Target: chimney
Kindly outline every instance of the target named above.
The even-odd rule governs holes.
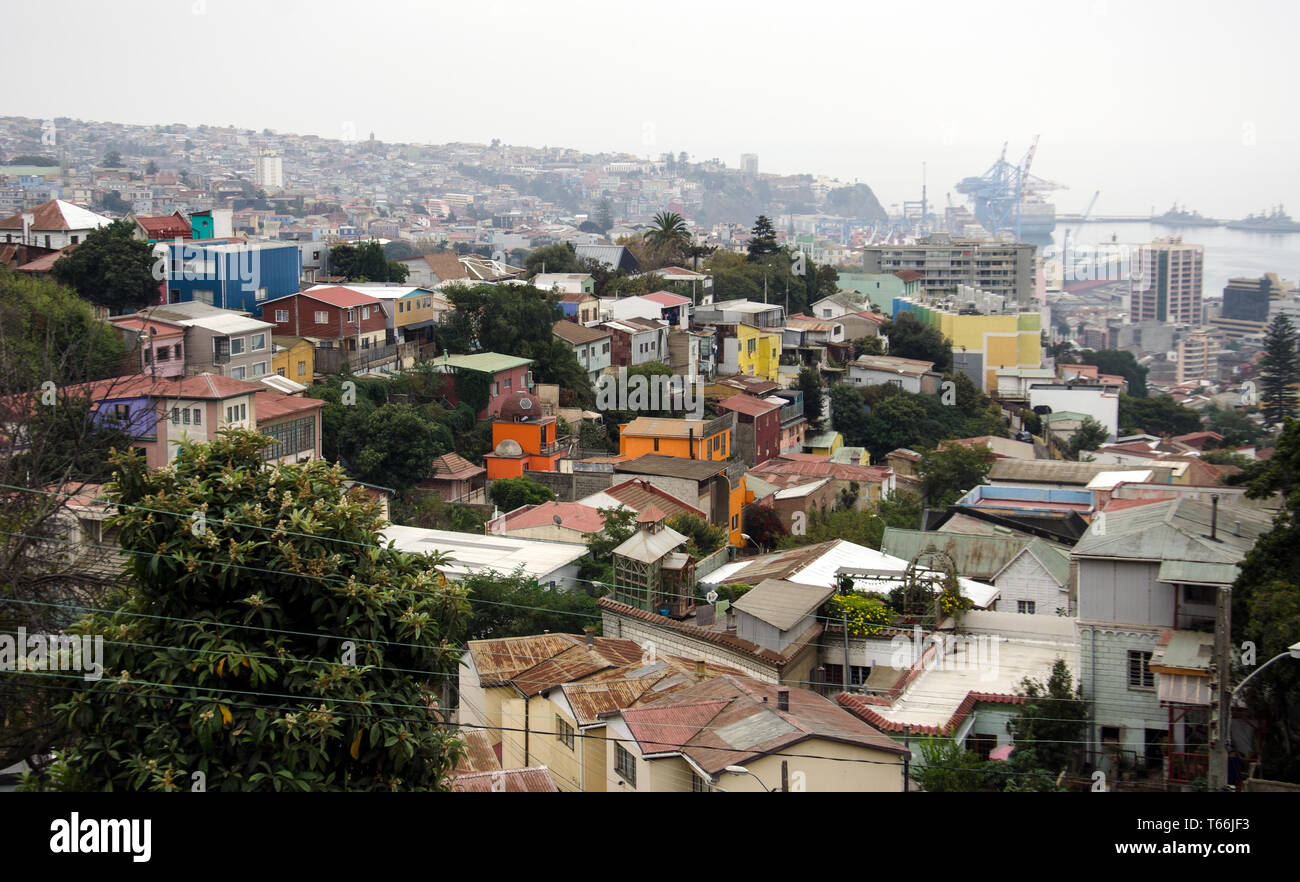
[[[789,710],[789,688],[785,686],[779,686],[777,689],[777,704],[778,710],[788,712]]]
[[[1211,497],[1212,506],[1211,523],[1210,527],[1211,531],[1209,538],[1213,541],[1217,541],[1217,515],[1219,499],[1219,495],[1216,494]]]
[[[586,639],[586,646],[594,646],[594,627],[588,626],[583,628]]]

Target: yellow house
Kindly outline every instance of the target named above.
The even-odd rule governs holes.
[[[804,445],[811,454],[832,456],[844,447],[844,440],[841,433],[834,431],[826,431],[805,437]]]
[[[997,370],[1010,368],[1035,369],[1041,367],[1041,313],[1027,312],[986,315],[964,315],[906,299],[897,300],[896,320],[906,311],[922,322],[936,328],[952,341],[953,369],[983,378],[983,392],[997,392]]]
[[[698,682],[654,702],[623,710],[607,722],[606,752],[607,790],[629,792],[765,792],[784,788],[791,792],[903,792],[907,749],[834,702],[809,690],[780,686],[741,676],[724,676]],[[745,772],[729,773],[728,767],[742,767]]]
[[[779,330],[775,331],[761,329],[741,322],[736,327],[738,373],[766,379],[773,382],[778,382],[782,336]]]
[[[404,329],[402,336],[407,342],[415,340],[425,341],[434,325],[440,322],[453,308],[450,303],[430,290],[423,288],[413,288],[410,292],[397,300],[395,305],[394,328]]]
[[[278,375],[302,384],[311,385],[314,374],[314,345],[304,338],[289,336],[273,336],[272,340],[274,348],[272,359],[272,371]]]
[[[711,420],[640,417],[620,426],[620,455],[633,458],[652,453],[689,459],[710,460],[727,459],[733,452],[735,414],[727,414]]]
[[[491,745],[500,745],[501,764],[506,770],[546,766],[559,790],[578,792],[603,792],[607,783],[605,732],[607,715],[638,704],[643,697],[657,697],[711,677],[741,674],[736,669],[708,662],[661,655],[631,639],[595,637],[590,633],[583,635],[547,634],[492,640],[470,641],[462,666],[459,718],[462,725],[481,727]]]

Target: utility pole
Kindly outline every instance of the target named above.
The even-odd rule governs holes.
[[[1209,755],[1207,775],[1207,787],[1212,793],[1227,788],[1228,774],[1228,751],[1230,744],[1230,709],[1233,692],[1229,681],[1231,673],[1230,663],[1231,587],[1221,585],[1216,594],[1216,608],[1213,662],[1210,669],[1210,684],[1211,696],[1209,730]]]
[[[849,638],[847,622],[847,612],[845,609],[842,620],[844,633],[844,655],[842,673],[842,679],[843,691],[847,693],[849,690],[849,664],[850,660],[849,649]]]
[[[781,779],[780,792],[789,792],[788,762],[786,760],[782,760],[781,765]]]
[[[909,752],[904,758],[904,773],[903,792],[910,792],[910,725],[903,724],[904,746]]]

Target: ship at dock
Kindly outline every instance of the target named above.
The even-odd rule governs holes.
[[[1199,226],[1221,226],[1221,221],[1205,217],[1195,211],[1188,211],[1185,206],[1181,210],[1176,203],[1170,210],[1159,216],[1154,215],[1149,219],[1151,223],[1174,227]]]
[[[1279,205],[1270,211],[1257,214],[1252,214],[1243,220],[1231,221],[1226,224],[1227,228],[1237,230],[1272,233],[1287,233],[1300,232],[1300,224],[1285,213],[1282,206]]]

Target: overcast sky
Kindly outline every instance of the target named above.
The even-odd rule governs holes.
[[[346,125],[385,141],[490,141],[655,155],[669,150],[738,165],[741,152],[758,153],[761,171],[824,174],[869,183],[886,206],[920,196],[922,160],[928,163],[929,197],[940,205],[959,178],[984,172],[1008,140],[1015,161],[1041,135],[1033,172],[1069,186],[1053,195],[1060,211],[1080,211],[1099,188],[1098,214],[1162,212],[1176,199],[1210,216],[1239,216],[1282,201],[1300,218],[1300,127],[1294,90],[1300,3],[1088,0],[1068,4],[931,0],[927,2],[751,3],[663,0],[647,3],[490,0],[439,2],[247,0],[22,0],[6,3],[7,69],[18,74],[0,106],[4,114],[43,118],[59,116],[140,124],[203,123],[340,137]]]

